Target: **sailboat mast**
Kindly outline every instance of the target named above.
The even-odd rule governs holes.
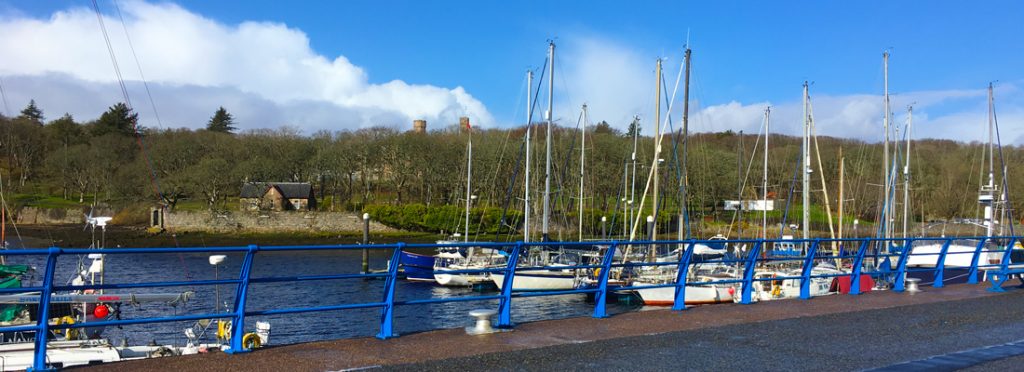
[[[770,128],[770,107],[766,107],[765,112],[765,140],[763,164],[762,183],[763,194],[762,205],[762,233],[761,239],[767,239],[767,223],[768,179],[768,151]]]
[[[903,238],[907,237],[908,226],[909,206],[910,201],[909,197],[910,183],[910,165],[911,143],[911,132],[913,116],[913,106],[908,106],[908,122],[905,134],[906,138],[906,148],[905,165],[903,170],[904,178],[903,212]]]
[[[633,221],[636,217],[635,204],[636,184],[637,162],[638,139],[640,127],[639,126],[639,117],[635,115],[633,123],[633,149],[631,154],[632,170],[630,184],[630,191],[628,204],[629,212],[629,221]],[[628,224],[626,230],[624,230],[624,234],[629,231]]]
[[[689,238],[688,229],[686,223],[688,183],[687,166],[687,156],[688,116],[690,75],[691,55],[691,50],[688,46],[684,54],[684,59],[685,67],[683,107],[682,122],[682,135],[683,147],[682,172],[680,200],[680,211],[678,221],[678,229],[677,236],[678,240],[684,240],[684,230],[687,231],[685,238]]]
[[[803,85],[803,114],[804,128],[802,148],[803,169],[802,180],[802,221],[803,239],[808,239],[810,235],[809,223],[810,219],[810,189],[810,174],[811,170],[810,161],[810,123],[808,117],[808,102],[809,98],[808,83],[805,81]]]
[[[988,180],[987,185],[982,188],[979,200],[984,206],[984,222],[986,230],[986,236],[993,236],[994,230],[994,212],[993,207],[996,191],[994,179],[994,115],[993,88],[991,82],[988,87],[988,150],[989,154]]]
[[[889,137],[890,131],[889,127],[890,105],[888,90],[888,62],[889,54],[886,50],[883,54],[884,88],[884,111],[883,126],[884,132],[883,167],[884,191],[883,204],[884,211],[882,212],[884,228],[883,238],[889,238],[890,225],[887,221],[891,219],[889,213],[891,207],[888,202],[890,195],[890,172],[889,149]]]
[[[580,169],[579,177],[580,177],[579,197],[578,201],[579,225],[578,229],[579,241],[583,241],[583,222],[584,218],[583,214],[584,210],[584,186],[585,158],[586,141],[585,143],[586,126],[588,118],[587,111],[587,105],[583,104],[582,109],[583,117],[581,127],[581,146]]]
[[[843,239],[843,230],[844,216],[843,212],[844,200],[844,176],[845,158],[842,153],[842,147],[839,148],[839,179],[838,202],[838,239]]]
[[[659,57],[656,64],[656,92],[655,117],[654,124],[655,130],[654,143],[655,145],[653,167],[653,182],[652,215],[654,218],[653,239],[657,240],[657,219],[659,204],[658,205],[659,187],[659,178],[660,144],[661,131],[660,130],[660,114],[662,61]],[[651,250],[651,256],[654,256],[654,250]]]
[[[472,128],[466,128],[468,137],[467,148],[467,170],[466,193],[465,222],[465,229],[464,242],[468,242],[469,236],[470,212],[472,196],[471,186],[472,164]]]
[[[555,45],[553,41],[549,41],[549,83],[548,106],[546,114],[547,127],[546,130],[546,154],[545,177],[545,189],[543,197],[542,241],[549,241],[550,196],[552,144],[552,129],[553,91],[554,61],[554,51]]]
[[[533,71],[527,70],[527,126],[525,142],[525,172],[524,203],[523,242],[530,242],[530,224],[529,224],[531,212],[530,205],[530,191],[531,185],[530,181],[531,161],[531,153],[530,148],[531,144],[532,120],[532,93]]]

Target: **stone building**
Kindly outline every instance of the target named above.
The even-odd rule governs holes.
[[[279,182],[251,182],[243,184],[240,196],[240,202],[241,210],[255,211],[264,210],[284,211],[293,210],[312,210],[316,208],[316,200],[311,183]]]

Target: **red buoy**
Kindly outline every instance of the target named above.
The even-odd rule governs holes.
[[[95,307],[93,311],[93,315],[97,318],[105,318],[110,314],[110,310],[108,306],[101,304],[100,304]]]

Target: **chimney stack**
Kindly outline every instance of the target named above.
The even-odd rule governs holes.
[[[425,133],[426,131],[426,127],[427,123],[426,120],[419,119],[413,121],[413,132],[416,133]]]

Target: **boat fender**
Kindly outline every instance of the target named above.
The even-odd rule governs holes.
[[[78,329],[70,328],[65,329],[65,339],[69,340],[78,339]],[[63,324],[71,325],[75,324],[75,319],[70,316],[65,316],[60,318],[57,322],[58,325],[65,325]]]
[[[166,346],[161,346],[151,352],[147,355],[151,358],[160,357],[165,357],[172,356],[176,355],[175,351],[170,348]]]
[[[217,332],[216,334],[218,339],[222,340],[226,340],[230,339],[231,333],[231,321],[218,320]]]
[[[245,349],[256,349],[262,346],[261,338],[255,333],[251,332],[247,333],[243,336],[242,343],[242,347]]]

